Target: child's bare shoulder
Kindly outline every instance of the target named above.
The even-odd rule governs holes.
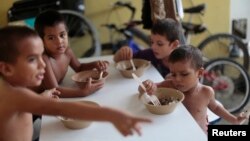
[[[201,89],[200,93],[203,93],[201,94],[206,95],[210,97],[214,95],[214,91],[213,88],[207,85],[205,85],[201,84]]]
[[[35,93],[30,90],[26,88],[20,87],[14,87],[5,82],[2,81],[0,85],[1,85],[0,88],[1,97],[2,101],[1,104],[6,105],[12,105],[14,106],[16,104],[20,104],[20,101],[22,101],[22,99],[25,99],[25,95],[29,95]]]
[[[75,55],[72,49],[68,47],[65,52],[65,55],[69,58],[75,57]]]

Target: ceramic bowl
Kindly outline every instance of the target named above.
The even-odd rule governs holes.
[[[89,127],[91,125],[92,121],[82,120],[68,118],[62,117],[58,116],[60,117],[58,117],[65,127],[71,129],[81,129]],[[78,101],[85,104],[89,104],[95,106],[99,106],[96,102],[90,101]]]
[[[156,94],[155,94],[158,98],[160,100],[161,104],[160,106],[155,106],[150,102],[146,102],[146,100],[143,100],[143,102],[145,106],[148,111],[154,114],[162,115],[163,114],[168,114],[174,111],[178,104],[182,102],[184,99],[184,94],[180,91],[175,89],[169,88],[158,88]]]
[[[132,69],[132,65],[130,61],[131,60],[125,60],[117,62],[115,66],[117,70],[118,69],[119,70],[123,77],[128,78],[133,78],[132,75],[132,73],[135,73],[138,77],[142,76],[145,71],[150,67],[151,62],[143,59],[132,59],[132,61],[133,61],[136,68],[136,70],[134,70]]]
[[[102,78],[100,79],[99,80],[100,76],[100,73],[102,72],[95,70],[86,70],[88,71],[83,71],[76,73],[71,77],[73,81],[79,85],[77,86],[83,87],[81,86],[85,86],[88,82],[88,78],[92,77],[90,78],[92,78],[92,83],[94,83],[105,82],[105,81],[108,76],[108,72],[103,72]]]

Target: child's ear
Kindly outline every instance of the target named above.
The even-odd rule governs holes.
[[[204,72],[204,68],[202,67],[203,68],[199,68],[198,71],[198,77],[201,78],[202,77]]]
[[[10,65],[4,62],[0,62],[0,71],[3,76],[9,76],[13,74],[13,73],[12,69]]]
[[[176,40],[171,43],[173,49],[177,48],[179,45],[179,40]]]

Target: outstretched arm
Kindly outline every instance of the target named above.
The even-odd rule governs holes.
[[[31,91],[27,89],[14,89],[11,93],[10,97],[7,101],[13,103],[9,108],[15,111],[28,112],[39,115],[52,115],[57,116],[59,115],[70,118],[77,119],[96,121],[106,121],[110,122],[125,136],[133,134],[133,131],[136,131],[140,136],[141,132],[138,123],[141,122],[152,122],[148,119],[143,117],[137,117],[125,112],[116,109],[105,107],[99,107],[91,105],[78,102],[67,102],[49,98],[38,95]]]
[[[215,99],[214,92],[211,87],[211,90],[210,90],[212,94],[211,97],[210,104],[209,102],[208,108],[217,115],[222,118],[234,124],[239,124],[246,119],[247,119],[247,116],[242,113],[240,113],[240,114],[236,116],[232,114],[227,110],[224,107],[224,106]]]

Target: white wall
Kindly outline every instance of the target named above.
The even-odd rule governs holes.
[[[230,30],[231,32],[232,24],[233,19],[237,19],[246,18],[247,20],[247,32],[246,41],[250,41],[250,0],[231,0],[230,9],[230,24],[229,28],[230,26]]]

